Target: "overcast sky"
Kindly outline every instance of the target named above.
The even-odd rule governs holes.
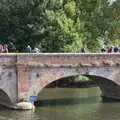
[[[111,4],[115,1],[117,0],[108,0],[110,3]]]

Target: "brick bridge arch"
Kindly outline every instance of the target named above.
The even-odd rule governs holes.
[[[90,54],[68,53],[50,53],[30,54],[22,53],[12,54],[9,53],[5,54],[0,54],[0,89],[4,90],[4,91],[9,97],[12,102],[12,103],[16,103],[20,101],[21,100],[27,100],[29,101],[30,96],[35,96],[46,86],[52,82],[58,80],[58,79],[70,76],[83,75],[92,76],[97,82],[101,89],[104,96],[113,98],[118,99],[120,99],[120,88],[119,90],[120,84],[120,54],[94,54],[90,53]]]
[[[117,80],[119,79],[116,79],[120,71],[120,70],[115,67],[104,67],[99,68],[93,67],[82,67],[68,68],[70,67],[64,68],[66,67],[62,68],[54,67],[56,68],[29,68],[30,74],[33,77],[30,77],[31,85],[30,84],[31,88],[30,91],[29,91],[31,95],[33,95],[37,96],[39,92],[49,84],[59,79],[66,77],[74,76],[79,75],[84,75],[89,76],[95,80],[102,91],[102,95],[107,97],[111,97],[112,99],[113,92],[116,91],[114,94],[114,96],[116,99],[120,97],[118,94],[120,90],[118,86],[119,86],[119,82]]]

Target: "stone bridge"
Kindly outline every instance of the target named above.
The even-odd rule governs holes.
[[[104,96],[108,98],[116,99],[120,100],[120,54],[107,54],[109,53],[103,54],[96,54],[90,53],[90,54],[68,53],[42,53],[38,54],[16,53],[17,54],[9,53],[3,54],[5,53],[1,54],[0,55],[0,104],[11,107],[17,103],[21,101],[29,101],[31,96],[37,96],[39,92],[49,84],[59,79],[62,80],[61,78],[79,75],[84,75],[90,77],[96,81],[101,90],[102,94],[102,96]]]

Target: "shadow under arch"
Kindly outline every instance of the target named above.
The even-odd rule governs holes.
[[[9,108],[12,103],[9,96],[3,91],[5,90],[0,89],[0,105],[4,106],[5,107]]]
[[[88,77],[89,77],[89,78],[94,80],[101,90],[102,94],[101,95],[102,99],[103,97],[103,101],[107,102],[106,101],[108,102],[111,101],[109,102],[114,101],[120,101],[120,86],[113,81],[109,79],[98,76],[92,75],[84,75]]]
[[[85,87],[83,88],[88,87],[94,87],[98,85],[96,84],[95,80],[89,80],[88,81],[89,77],[90,76],[80,75],[76,75],[78,76],[71,76],[58,79],[55,81],[54,81],[46,86],[46,87],[50,88],[48,87],[61,87],[65,88],[63,87],[74,88],[80,88]],[[81,79],[87,79],[88,80],[84,80]],[[81,80],[82,80],[83,81],[79,81]],[[78,77],[80,76],[80,78]]]

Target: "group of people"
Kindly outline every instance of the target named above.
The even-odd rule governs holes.
[[[113,53],[114,52],[115,53],[120,52],[120,48],[118,47],[107,47],[106,49],[104,48],[101,49],[101,52],[104,53],[104,52],[107,53]]]
[[[9,52],[8,49],[8,45],[6,44],[2,45],[1,43],[0,46],[0,53],[8,53]]]
[[[106,48],[102,48],[101,51],[103,53],[120,53],[120,48],[118,47],[108,47]],[[80,53],[86,53],[86,46],[83,46],[82,48],[81,46]]]
[[[24,52],[29,53],[40,53],[41,52],[39,48],[35,47],[34,46],[33,50],[29,44],[25,49]],[[0,46],[0,53],[8,53],[10,50],[10,52],[14,52],[15,51],[11,51],[7,44],[2,45],[1,43]]]
[[[29,45],[25,48],[25,52],[28,53],[40,53],[41,52],[39,48],[36,47],[32,49],[30,45]]]
[[[101,49],[101,52],[104,53],[114,53],[112,52],[116,53],[119,52],[120,54],[120,48],[118,47],[107,47],[106,49],[104,48]],[[33,50],[29,44],[25,49],[25,52],[28,53],[40,53],[41,52],[39,48],[35,47],[34,46]],[[6,44],[2,45],[1,43],[0,46],[0,53],[7,53],[10,51],[8,49],[8,45]],[[83,46],[80,50],[81,53],[85,53],[86,52],[85,48],[86,50],[86,46]]]

